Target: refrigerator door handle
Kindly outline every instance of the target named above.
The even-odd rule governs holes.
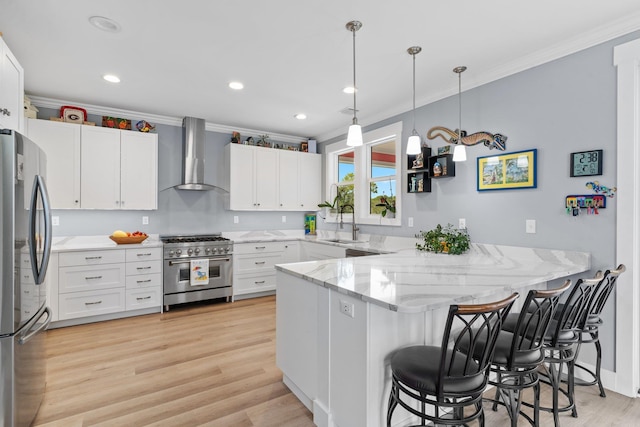
[[[31,198],[30,209],[29,234],[29,248],[31,263],[35,284],[39,285],[44,282],[49,260],[52,241],[51,209],[48,194],[44,180],[41,175],[35,175]],[[36,224],[38,217],[38,209],[37,202],[39,193],[41,197],[44,220],[44,244],[42,262],[38,266],[37,254],[37,250],[40,244],[41,237],[36,234]]]
[[[45,330],[49,325],[52,319],[52,315],[51,311],[49,307],[45,307],[43,312],[39,317],[34,316],[32,320],[21,329],[27,331],[31,329],[32,326],[46,314],[48,319],[41,325],[37,329],[30,331],[27,335],[21,336],[18,340],[18,344],[22,345],[26,343],[34,336],[41,331]]]

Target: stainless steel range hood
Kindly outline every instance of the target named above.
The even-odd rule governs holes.
[[[183,130],[183,165],[182,184],[173,187],[180,190],[194,190],[198,191],[219,190],[226,191],[222,188],[204,183],[205,159],[205,120],[192,117],[185,117],[182,124]]]

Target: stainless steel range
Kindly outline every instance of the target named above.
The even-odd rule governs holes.
[[[164,275],[163,280],[164,296],[163,303],[167,312],[170,305],[225,297],[228,303],[232,296],[232,264],[233,242],[217,233],[202,235],[161,235],[160,239],[164,242]],[[201,269],[208,266],[208,273]],[[194,272],[198,272],[199,276],[194,276]]]

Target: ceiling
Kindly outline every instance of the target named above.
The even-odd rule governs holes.
[[[462,79],[463,90],[509,75],[640,28],[639,0],[539,0],[531,3],[508,0],[327,0],[311,2],[296,0],[135,0],[113,0],[102,2],[79,0],[0,0],[0,32],[25,69],[25,92],[30,95],[84,105],[93,105],[176,118],[187,116],[203,117],[207,122],[270,133],[325,139],[345,133],[351,121],[351,112],[340,112],[353,106],[353,96],[341,92],[344,87],[352,85],[352,33],[344,27],[347,22],[356,19],[364,24],[356,36],[358,119],[363,126],[412,109],[412,60],[406,48],[418,44],[423,50],[416,58],[416,99],[417,107],[457,93],[457,75],[451,70],[460,64],[469,67]],[[122,26],[118,33],[109,33],[94,28],[87,19],[95,15],[111,18]],[[100,77],[108,72],[120,76],[121,84],[107,83]],[[228,87],[229,81],[242,81],[244,89],[236,92]],[[305,112],[307,120],[295,120],[294,113]]]

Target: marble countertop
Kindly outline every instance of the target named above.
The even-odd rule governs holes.
[[[139,244],[117,244],[106,235],[88,236],[70,236],[54,237],[52,243],[52,252],[76,251],[87,250],[120,249],[131,249],[151,247],[161,247],[162,243],[157,235],[151,234],[146,240]]]
[[[457,303],[470,303],[476,300],[486,300],[489,296],[514,292],[520,289],[577,274],[590,269],[590,254],[583,252],[503,246],[474,243],[468,253],[461,255],[435,254],[406,248],[392,254],[276,265],[276,269],[311,282],[376,304],[394,311],[405,312],[423,312]]]

